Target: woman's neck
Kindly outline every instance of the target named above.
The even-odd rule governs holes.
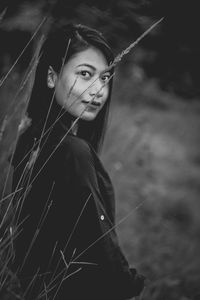
[[[77,135],[78,130],[79,126],[79,120],[76,120],[78,119],[72,116],[72,115],[67,112],[66,111],[60,119],[59,122],[62,128],[66,131],[70,130],[69,131],[74,135]]]
[[[75,135],[77,135],[78,129],[78,123],[75,119],[75,121],[72,121],[71,126],[71,132]]]

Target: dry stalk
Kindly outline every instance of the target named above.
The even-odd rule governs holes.
[[[134,42],[117,56],[109,67],[110,70],[117,65],[125,55],[131,51],[143,38],[161,22],[164,19],[162,18],[155,23],[148,29]],[[142,206],[145,200],[144,200],[119,221],[100,237],[96,240],[83,251],[78,255],[72,259],[71,263],[78,263],[77,259],[81,256],[90,248],[100,240],[110,233],[111,231],[115,229],[123,222],[132,214]],[[27,190],[33,183],[41,171],[55,152],[59,146],[69,133],[76,124],[81,117],[85,110],[84,110],[79,117],[77,117],[75,121],[55,148],[47,159],[31,182],[29,182],[32,172],[30,172],[28,181],[24,195],[23,200],[24,201],[26,194]],[[12,67],[3,79],[1,80],[0,85],[1,87],[4,82],[26,49],[43,24],[46,20],[45,17],[40,24],[36,31]],[[77,221],[68,241],[67,240],[66,248],[74,232],[76,227],[78,224],[83,211],[87,203],[88,199],[87,199],[84,206],[82,211],[77,219]],[[55,298],[60,287],[63,281],[67,279],[71,274],[68,275],[64,273],[63,277],[59,285],[54,297]],[[46,119],[44,129],[43,127],[41,138],[39,143],[40,145],[41,140],[46,133],[45,130],[46,123],[51,107],[50,107]],[[55,281],[56,277],[54,272],[52,279],[52,281]],[[39,233],[39,231],[36,231],[36,238]],[[57,122],[62,115],[56,119],[56,123]],[[47,290],[48,286],[45,286],[45,293]],[[52,130],[53,127],[49,128],[46,130]],[[109,80],[115,75],[113,73]],[[76,272],[81,270],[81,268],[76,271]],[[36,240],[33,238],[33,242]],[[30,246],[32,248],[32,242]],[[35,162],[34,162],[32,167],[33,167]],[[45,219],[42,219],[42,223],[43,221]],[[85,109],[87,109],[87,105],[86,107]],[[44,217],[46,217],[46,213]]]

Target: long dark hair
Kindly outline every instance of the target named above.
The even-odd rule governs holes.
[[[80,24],[66,24],[68,25],[55,26],[50,30],[41,48],[39,55],[39,61],[35,75],[35,78],[28,107],[27,112],[28,116],[31,120],[31,126],[19,137],[15,151],[15,154],[12,163],[15,167],[19,164],[26,154],[32,147],[35,142],[39,140],[45,124],[45,131],[54,123],[58,116],[62,116],[57,123],[63,122],[65,124],[65,128],[69,128],[72,123],[72,116],[60,106],[54,98],[54,90],[47,87],[47,77],[49,66],[52,66],[55,71],[59,74],[64,64],[69,60],[72,55],[85,50],[91,46],[98,48],[104,55],[109,65],[112,63],[114,58],[111,49],[103,36],[99,31]],[[109,83],[109,92],[107,100],[96,118],[92,121],[86,121],[79,119],[79,123],[77,135],[89,142],[98,153],[103,142],[107,122],[112,90],[112,77]],[[47,112],[50,110],[46,124],[45,123]],[[113,73],[113,69],[110,69],[111,73]]]
[[[69,60],[71,56],[88,48],[91,46],[98,48],[104,55],[108,63],[108,65],[112,63],[113,59],[113,54],[102,34],[98,31],[83,25],[69,24],[64,26],[60,26],[51,30],[48,35],[46,40],[43,45],[40,52],[40,58],[36,73],[32,92],[27,112],[32,121],[31,130],[31,135],[37,138],[43,128],[47,112],[49,108],[54,90],[47,88],[47,74],[50,64],[56,72],[59,73],[63,65]],[[109,108],[112,88],[112,78],[109,83],[109,93],[107,101],[102,109],[95,119],[95,120],[87,122],[80,119],[79,122],[79,129],[77,135],[88,141],[96,151],[98,151],[103,141]],[[47,128],[53,123],[60,112],[61,108],[56,101],[53,102],[47,122]],[[66,112],[63,117],[64,121],[70,125],[71,120],[70,115]]]

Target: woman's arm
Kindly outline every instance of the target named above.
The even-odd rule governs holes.
[[[73,231],[77,220],[80,219],[71,239],[70,244],[72,246],[71,251],[76,248],[75,260],[88,260],[101,266],[101,272],[105,274],[110,281],[110,285],[120,293],[129,297],[138,296],[143,288],[144,282],[144,278],[136,273],[136,269],[130,269],[127,261],[123,254],[119,245],[117,236],[114,224],[105,208],[104,203],[99,190],[96,172],[90,149],[88,145],[82,140],[72,136],[68,138],[64,145],[63,144],[57,154],[57,159],[54,160],[60,165],[59,176],[59,189],[60,197],[65,193],[66,204],[66,213],[70,211],[70,217],[66,215],[68,227]]]

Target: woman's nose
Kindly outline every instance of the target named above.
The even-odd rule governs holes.
[[[89,93],[91,96],[102,97],[103,95],[104,84],[101,82],[100,81],[98,78],[91,86],[89,90]]]

